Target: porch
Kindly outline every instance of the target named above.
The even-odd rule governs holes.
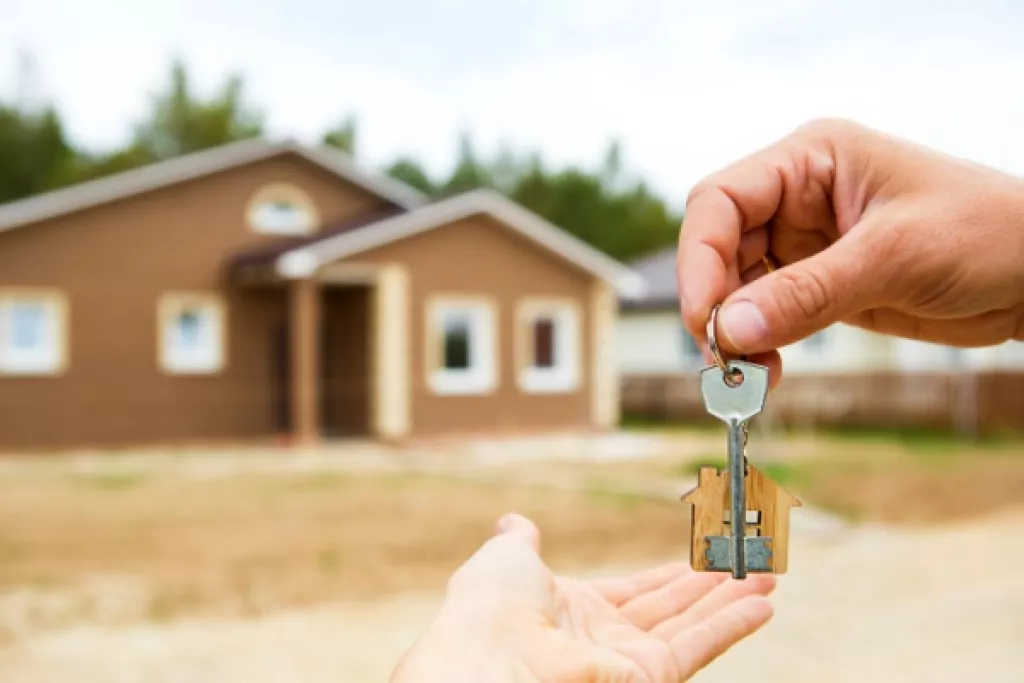
[[[294,444],[313,445],[332,437],[368,437],[387,441],[404,437],[409,428],[407,278],[402,266],[337,264],[322,268],[307,276],[287,280],[265,271],[248,270],[234,279],[247,288],[283,288],[287,291],[284,320],[275,327],[271,341],[274,432],[286,435]]]

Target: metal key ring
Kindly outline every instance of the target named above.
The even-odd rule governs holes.
[[[739,386],[743,380],[743,373],[739,368],[731,367],[724,358],[717,341],[716,331],[717,327],[717,317],[721,304],[716,304],[712,309],[709,317],[706,329],[709,347],[715,363],[722,372],[724,381],[728,386],[733,387]]]

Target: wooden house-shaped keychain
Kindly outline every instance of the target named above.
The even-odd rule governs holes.
[[[750,570],[763,573],[782,574],[787,571],[790,510],[803,504],[750,464],[744,478],[747,514],[745,540],[748,556],[760,560],[751,564]],[[728,571],[730,524],[730,479],[727,470],[719,471],[715,466],[703,466],[698,471],[698,486],[682,496],[681,501],[692,505],[691,548],[691,565],[697,571]]]

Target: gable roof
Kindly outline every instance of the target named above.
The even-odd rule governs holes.
[[[254,138],[192,153],[160,162],[0,205],[0,231],[8,230],[146,192],[287,153],[295,154],[331,173],[368,191],[404,209],[410,209],[426,203],[426,197],[411,187],[389,177],[370,173],[358,168],[345,153],[331,148],[306,148],[291,140],[275,142]]]
[[[303,245],[288,249],[273,257],[274,268],[281,277],[295,278],[308,276],[322,265],[449,224],[461,219],[480,214],[488,215],[519,234],[612,285],[621,296],[628,297],[642,295],[645,284],[632,270],[558,227],[494,191],[485,189],[472,191],[430,204],[369,224],[343,230]]]
[[[667,308],[676,309],[679,303],[676,267],[676,258],[677,250],[675,246],[670,246],[631,262],[630,266],[645,283],[646,289],[644,296],[623,302],[626,307],[653,309]]]

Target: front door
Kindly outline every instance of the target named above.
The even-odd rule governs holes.
[[[271,418],[274,431],[280,434],[290,434],[292,430],[291,399],[291,349],[289,329],[287,322],[280,322],[273,325],[270,331],[270,359],[272,383],[271,402]]]
[[[291,396],[292,387],[291,382],[291,337],[288,324],[282,321],[274,324],[270,331],[270,360],[273,391],[272,396],[271,417],[273,428],[276,433],[290,433],[292,429]],[[335,421],[333,417],[337,408],[337,390],[334,384],[336,354],[331,353],[335,338],[334,326],[325,320],[321,328],[319,365],[320,371],[319,392],[319,423],[322,428],[329,427]]]
[[[336,435],[336,429],[334,429],[336,412],[338,408],[337,403],[336,371],[335,364],[336,354],[331,351],[335,345],[335,326],[328,320],[323,320],[320,335],[320,346],[319,417],[321,428],[325,436]]]

